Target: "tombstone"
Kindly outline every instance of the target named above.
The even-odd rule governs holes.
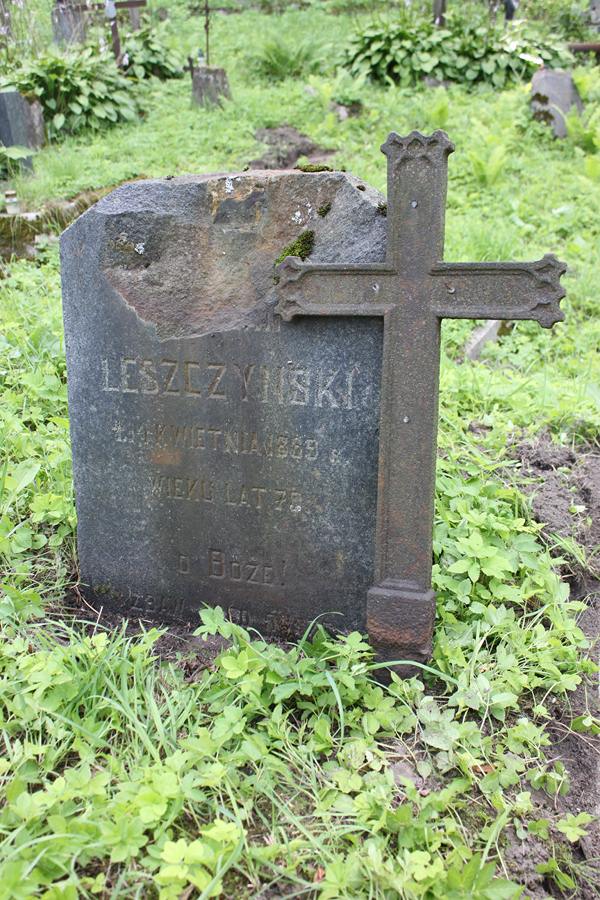
[[[430,653],[434,611],[431,577],[440,323],[443,317],[535,319],[547,328],[560,319],[562,263],[550,255],[531,263],[442,263],[447,159],[453,147],[443,131],[426,138],[415,131],[405,139],[392,133],[382,148],[388,158],[387,218],[383,196],[345,173],[255,172],[137,182],[120,187],[79,218],[62,236],[62,281],[82,592],[96,608],[109,607],[128,617],[195,624],[201,604],[220,605],[231,619],[277,639],[297,639],[315,618],[334,631],[367,630],[380,658],[423,659]]]
[[[467,340],[464,347],[464,358],[474,361],[479,359],[486,345],[497,341],[501,333],[502,327],[504,323],[500,320],[492,319],[475,328]]]
[[[130,7],[128,11],[129,13],[129,17],[130,27],[131,31],[136,31],[140,30],[141,26],[141,7]]]
[[[584,108],[571,75],[567,72],[542,68],[535,73],[532,79],[531,108],[534,118],[551,126],[555,137],[564,139],[567,135],[567,129],[565,117],[574,106],[579,113]]]
[[[591,25],[599,30],[600,30],[600,0],[590,0],[590,5],[589,9],[590,21]]]
[[[66,0],[57,0],[51,14],[54,42],[60,45],[70,45],[84,42],[87,32],[86,12],[82,9],[80,4],[77,9]]]
[[[0,45],[7,46],[12,35],[12,18],[8,0],[0,0]]]
[[[44,144],[45,134],[43,112],[41,104],[37,101],[30,102],[17,91],[13,90],[0,91],[0,143],[6,146],[16,146],[27,147],[36,150]],[[32,168],[32,158],[28,157],[20,162],[27,167]]]
[[[231,95],[227,75],[223,68],[204,66],[194,67],[192,74],[192,99],[195,104],[205,106],[220,105],[223,97],[230,99]]]

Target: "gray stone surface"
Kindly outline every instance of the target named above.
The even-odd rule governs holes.
[[[0,46],[7,44],[12,35],[12,18],[9,4],[10,0],[0,0]]]
[[[600,0],[590,0],[590,18],[591,24],[595,27],[600,30]]]
[[[567,134],[565,116],[574,106],[580,113],[583,107],[582,103],[570,73],[558,70],[541,69],[534,74],[532,81],[531,106],[534,118],[544,122],[551,126],[555,137],[564,138]]]
[[[230,98],[231,96],[227,75],[224,69],[220,68],[204,66],[200,66],[194,69],[192,77],[192,99],[195,104],[205,106],[210,106],[219,105],[223,98]]]
[[[365,628],[366,592],[373,582],[382,322],[371,318],[305,318],[286,324],[275,313],[274,260],[302,233],[314,231],[313,262],[355,263],[384,260],[386,223],[381,195],[344,173],[261,172],[138,182],[117,189],[77,220],[61,238],[64,310],[81,578],[90,601],[154,621],[196,622],[201,604],[220,604],[233,619],[279,637],[297,637],[314,617],[328,612],[336,629]]]
[[[71,7],[78,5],[58,0],[52,10],[51,15],[54,42],[60,45],[67,45],[81,43],[86,39],[89,16],[83,11]]]
[[[17,91],[13,90],[0,91],[0,143],[6,146],[15,146],[27,147],[37,150],[43,145],[45,136],[44,121],[42,108],[39,102],[30,102]],[[31,168],[32,164],[31,157],[21,160],[21,164]]]
[[[479,359],[486,344],[497,341],[502,324],[501,320],[492,319],[475,328],[466,343],[464,349],[465,357],[471,360],[475,360]]]

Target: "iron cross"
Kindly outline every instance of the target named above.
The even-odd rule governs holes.
[[[382,316],[384,327],[379,443],[379,460],[374,583],[367,593],[367,630],[380,659],[424,660],[430,655],[436,601],[431,585],[441,318],[529,319],[547,328],[564,318],[558,303],[566,295],[559,282],[567,267],[551,254],[533,262],[478,263],[443,263],[443,250],[448,157],[455,148],[444,132],[438,131],[429,137],[413,131],[407,138],[392,132],[381,148],[387,159],[388,199],[386,262],[356,266],[303,263],[298,257],[289,257],[280,264],[277,311],[287,322],[298,316]]]

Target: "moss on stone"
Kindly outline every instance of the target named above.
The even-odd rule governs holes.
[[[332,204],[330,201],[328,201],[318,208],[317,212],[320,217],[324,217],[330,212]]]
[[[314,231],[310,230],[305,230],[291,243],[286,247],[282,251],[273,264],[277,265],[289,256],[296,256],[303,260],[307,258],[313,250],[315,238]]]
[[[308,163],[304,164],[300,164],[296,166],[296,169],[306,173],[330,172],[334,171],[332,167],[324,164],[319,164]]]

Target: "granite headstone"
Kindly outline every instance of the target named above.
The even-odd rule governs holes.
[[[121,187],[84,214],[62,237],[63,283],[81,576],[92,602],[114,606],[131,616],[195,622],[201,603],[220,603],[234,619],[283,636],[296,637],[320,612],[338,612],[339,627],[365,628],[365,596],[373,570],[382,326],[377,320],[308,321],[290,327],[275,315],[274,263],[286,246],[308,230],[314,233],[313,259],[326,262],[384,258],[386,221],[380,210],[382,197],[347,174],[252,173],[140,182]]]
[[[431,584],[440,322],[443,317],[534,319],[547,328],[560,318],[562,263],[550,256],[530,263],[442,263],[448,155],[454,147],[442,131],[428,137],[415,132],[405,138],[392,133],[382,148],[388,159],[388,201],[356,178],[340,173],[260,172],[139,182],[119,188],[82,216],[62,237],[63,292],[80,564],[84,592],[94,604],[112,606],[128,616],[195,623],[201,604],[219,604],[234,620],[281,639],[298,637],[317,616],[335,630],[366,629],[381,657],[423,660],[430,651],[434,612]]]

